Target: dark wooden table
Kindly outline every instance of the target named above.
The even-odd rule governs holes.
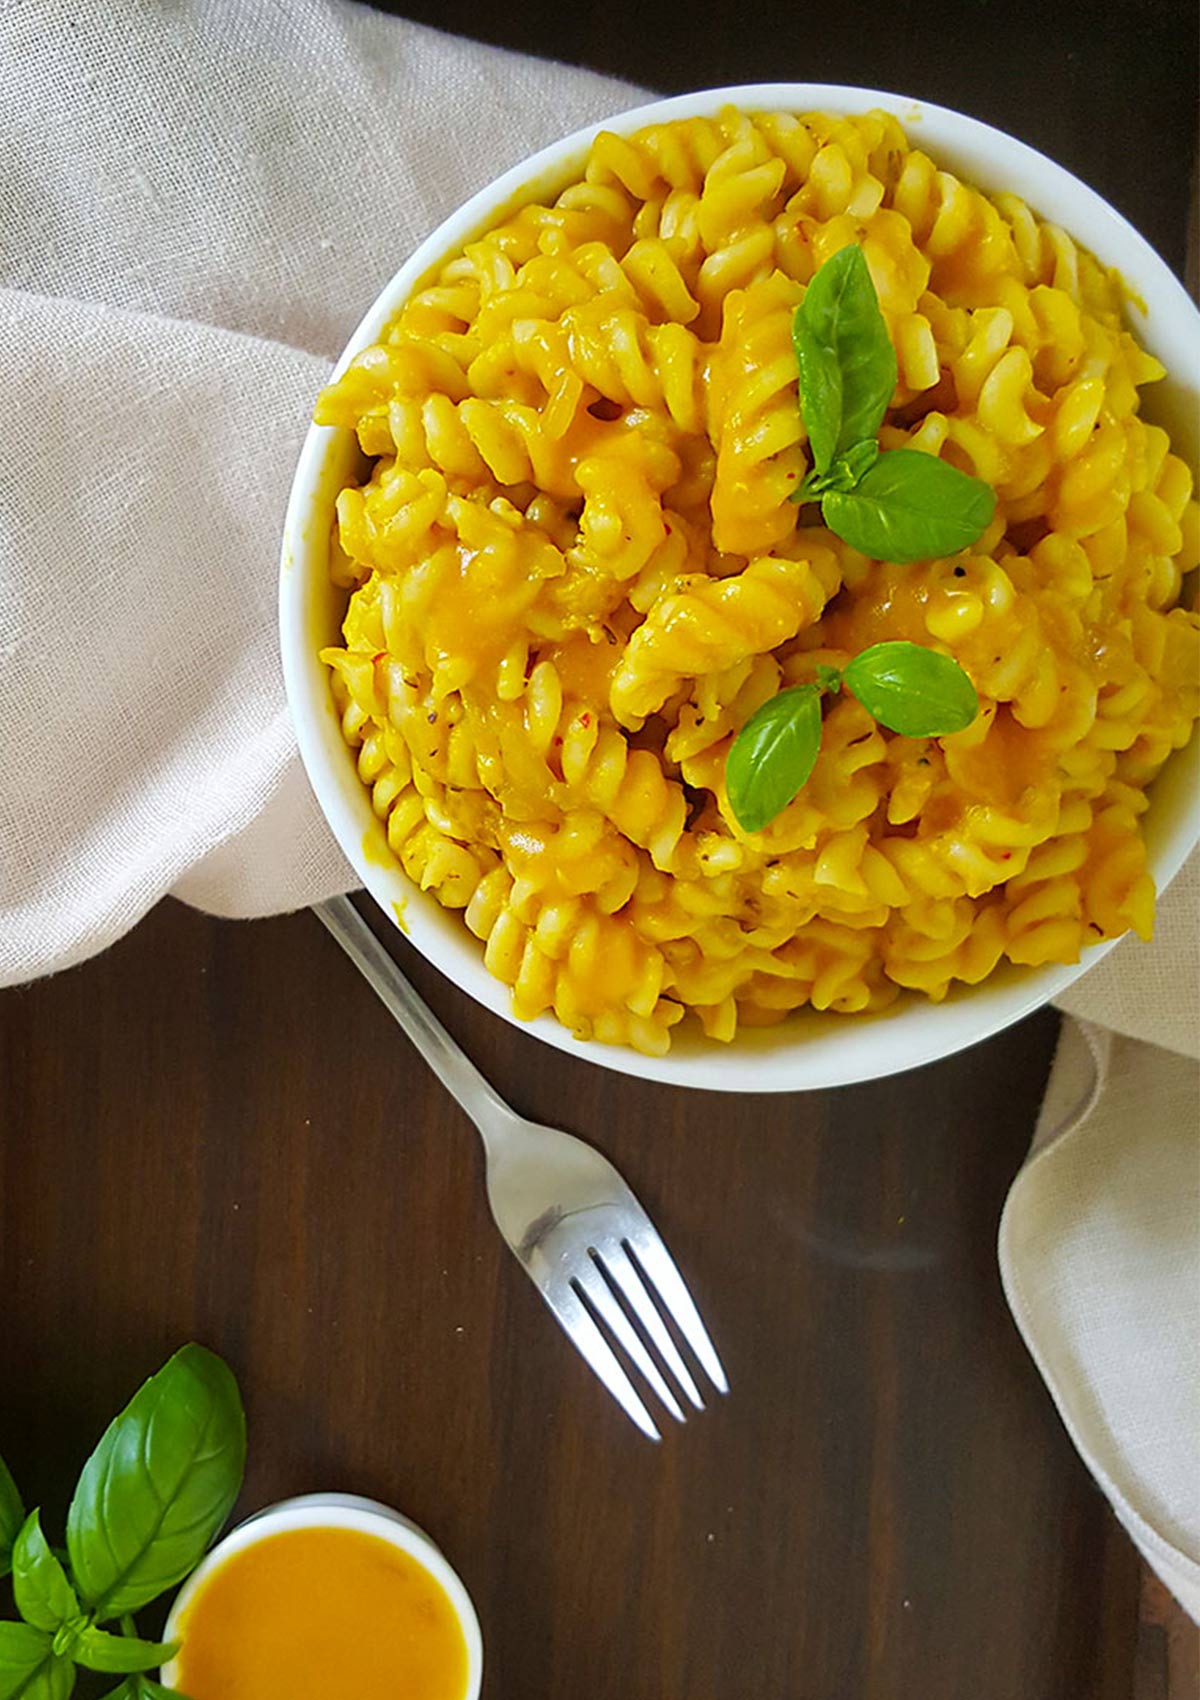
[[[244,1507],[323,1486],[368,1493],[403,1507],[432,1532],[464,1575],[484,1622],[489,1700],[1156,1700],[1192,1695],[1195,1644],[1152,1583],[1071,1448],[1004,1307],[993,1251],[998,1214],[1029,1139],[1057,1028],[1048,1012],[943,1065],[856,1090],[781,1098],[684,1095],[565,1059],[479,1010],[396,940],[399,955],[437,1011],[519,1109],[589,1137],[617,1160],[670,1240],[718,1340],[734,1383],[731,1397],[653,1450],[625,1421],[558,1333],[489,1223],[474,1135],[312,917],[222,925],[168,902],[106,957],[57,979],[0,996],[0,1444],[31,1498],[58,1522],[77,1466],[111,1413],[178,1342],[196,1336],[226,1354],[243,1382],[252,1432]],[[759,5],[533,0],[516,14],[462,0],[419,0],[408,12],[465,32],[596,66],[662,88],[796,76],[869,83],[955,104],[1006,126],[1082,172],[1182,266],[1189,163],[1194,154],[1195,18],[1190,5],[1153,0],[1091,8],[938,0],[916,7]]]
[[[323,1486],[365,1492],[405,1508],[443,1543],[477,1600],[487,1640],[489,1700],[751,1700],[1128,1700],[1138,1657],[1138,1561],[1073,1452],[1003,1305],[993,1248],[998,1211],[1027,1142],[1054,1042],[1056,1018],[1043,1013],[985,1046],[906,1078],[828,1094],[732,1098],[647,1086],[562,1057],[477,1009],[400,943],[404,964],[442,1017],[520,1110],[571,1125],[615,1158],[669,1237],[724,1353],[734,1392],[655,1450],[634,1431],[562,1339],[489,1223],[473,1132],[312,917],[220,924],[168,902],[112,952],[84,968],[0,997],[0,1282],[1,1444],[28,1495],[58,1521],[75,1468],[109,1416],[176,1343],[197,1336],[227,1355],[245,1387],[252,1440],[244,1506]]]

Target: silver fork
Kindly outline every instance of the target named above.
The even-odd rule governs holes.
[[[704,1409],[701,1393],[663,1317],[670,1317],[711,1383],[721,1394],[729,1391],[722,1365],[678,1268],[646,1213],[614,1166],[591,1146],[566,1132],[524,1120],[496,1093],[416,993],[348,898],[338,897],[314,906],[314,912],[353,960],[427,1062],[479,1130],[485,1148],[488,1200],[500,1232],[585,1360],[641,1431],[657,1442],[660,1432],[613,1347],[618,1347],[672,1417],[683,1423],[686,1415],[663,1369],[693,1407]]]

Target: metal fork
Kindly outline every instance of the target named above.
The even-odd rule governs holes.
[[[677,1266],[646,1213],[614,1166],[591,1146],[566,1132],[524,1120],[496,1093],[420,998],[347,897],[334,897],[313,910],[358,967],[444,1085],[475,1124],[485,1145],[488,1201],[500,1232],[585,1360],[641,1431],[656,1442],[661,1434],[613,1346],[618,1348],[671,1415],[682,1423],[686,1416],[663,1368],[695,1409],[705,1408],[698,1387],[663,1317],[669,1316],[715,1389],[724,1394],[729,1388],[721,1363]]]

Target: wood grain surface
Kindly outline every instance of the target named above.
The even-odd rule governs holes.
[[[484,1623],[488,1700],[1194,1700],[1195,1636],[1151,1581],[1072,1450],[1004,1307],[993,1248],[1001,1204],[1029,1140],[1056,1033],[1048,1012],[945,1064],[856,1090],[782,1098],[685,1095],[568,1060],[479,1010],[393,938],[397,954],[443,1019],[520,1110],[591,1138],[624,1170],[677,1254],[727,1361],[732,1394],[654,1450],[636,1434],[578,1360],[490,1225],[474,1134],[312,917],[219,924],[168,902],[107,956],[55,980],[0,995],[0,1444],[28,1495],[57,1524],[79,1464],[112,1412],[180,1341],[197,1336],[229,1357],[246,1392],[252,1441],[243,1508],[319,1487],[362,1491],[398,1505],[429,1529],[464,1576]],[[958,106],[1010,129],[1083,174],[1181,267],[1195,134],[1195,10],[1174,0],[1113,0],[1101,8],[976,0],[739,9],[722,0],[530,0],[516,11],[476,0],[414,0],[409,16],[668,89],[787,77],[864,83]]]
[[[399,942],[403,966],[500,1089],[526,1114],[566,1125],[604,1148],[634,1185],[680,1259],[727,1362],[732,1394],[655,1449],[635,1432],[573,1353],[489,1222],[474,1133],[313,917],[219,924],[169,902],[102,959],[0,999],[0,1356],[5,1378],[0,1442],[30,1499],[58,1518],[77,1465],[111,1413],[178,1342],[197,1336],[229,1357],[247,1394],[252,1444],[244,1507],[320,1487],[366,1492],[402,1507],[432,1532],[465,1577],[485,1625],[489,1700],[751,1700],[1126,1700],[1137,1660],[1138,1568],[1134,1553],[1071,1449],[1002,1302],[994,1251],[997,1218],[1035,1117],[1057,1025],[1048,1012],[945,1064],[854,1090],[790,1097],[694,1095],[626,1079],[558,1055],[476,1008]]]

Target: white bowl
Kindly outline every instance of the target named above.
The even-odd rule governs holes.
[[[1168,267],[1132,226],[1085,184],[1035,150],[988,125],[945,108],[883,92],[834,85],[779,83],[717,89],[656,101],[576,133],[510,170],[456,211],[409,258],[366,313],[335,369],[339,375],[355,354],[372,344],[417,283],[515,204],[555,192],[578,173],[592,138],[603,128],[626,134],[650,122],[714,114],[728,103],[747,109],[861,113],[878,107],[893,113],[937,162],[984,189],[1014,192],[1120,273],[1130,288],[1132,329],[1168,369],[1168,378],[1152,390],[1148,413],[1171,431],[1176,449],[1196,463],[1197,396],[1186,380],[1200,370],[1200,316]],[[351,431],[313,426],[308,434],[297,468],[285,525],[280,596],[282,657],[288,695],[301,753],[314,791],[345,854],[370,892],[426,958],[485,1007],[511,1021],[509,991],[484,968],[482,948],[460,919],[414,886],[383,849],[382,833],[339,728],[319,647],[337,641],[346,597],[329,583],[326,564],[333,500],[361,459]],[[651,1059],[629,1049],[579,1042],[549,1014],[521,1027],[564,1052],[642,1078],[700,1088],[742,1091],[791,1091],[859,1082],[925,1064],[983,1039],[1051,1000],[1112,948],[1109,943],[1088,949],[1078,965],[1032,969],[1004,966],[978,987],[959,987],[939,1005],[911,996],[879,1015],[847,1017],[804,1011],[775,1028],[742,1031],[728,1047],[689,1032],[676,1036],[669,1056]],[[1145,823],[1150,865],[1161,892],[1200,837],[1195,737],[1188,751],[1174,756],[1156,783]]]
[[[400,1513],[376,1501],[348,1494],[322,1493],[293,1498],[262,1510],[231,1531],[207,1556],[177,1594],[164,1629],[165,1641],[177,1639],[190,1603],[227,1559],[260,1541],[287,1531],[334,1528],[350,1529],[382,1539],[415,1559],[443,1589],[455,1612],[466,1643],[468,1670],[462,1700],[477,1700],[482,1682],[482,1637],[474,1607],[464,1585],[427,1534]],[[177,1660],[163,1666],[159,1679],[170,1689],[180,1680]]]

